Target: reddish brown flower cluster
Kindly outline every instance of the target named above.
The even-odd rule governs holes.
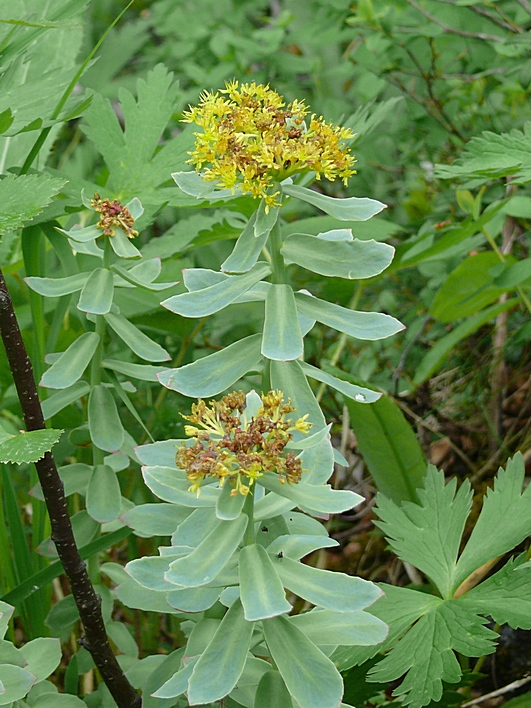
[[[187,478],[192,484],[190,490],[198,492],[205,477],[218,477],[221,487],[227,479],[233,487],[232,496],[238,494],[247,495],[256,478],[266,473],[275,473],[282,483],[299,483],[303,471],[300,459],[292,452],[285,453],[285,447],[292,438],[291,430],[309,431],[310,426],[303,418],[294,422],[286,416],[295,410],[289,403],[284,404],[282,392],[274,391],[261,395],[262,405],[256,416],[247,420],[241,416],[246,407],[246,398],[243,392],[237,391],[222,398],[219,402],[211,401],[208,407],[202,399],[192,406],[192,415],[182,417],[202,428],[191,425],[184,426],[186,433],[196,438],[195,444],[191,446],[181,445],[176,456],[176,466],[186,471]]]
[[[135,238],[139,232],[133,229],[135,221],[129,210],[117,200],[102,199],[98,193],[95,193],[90,205],[101,215],[97,225],[103,232],[107,236],[113,236],[116,228],[121,228],[130,239]]]

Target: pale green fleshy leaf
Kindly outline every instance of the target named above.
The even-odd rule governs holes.
[[[312,190],[297,185],[282,183],[282,191],[289,196],[297,198],[313,205],[335,218],[345,221],[366,221],[380,212],[387,206],[376,200],[368,198],[360,198],[352,197],[344,199],[339,199],[326,196]]]

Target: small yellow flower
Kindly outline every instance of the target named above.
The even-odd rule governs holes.
[[[256,479],[267,473],[274,473],[282,483],[296,484],[300,481],[303,471],[300,459],[292,452],[286,452],[285,447],[292,438],[291,430],[299,430],[307,434],[311,426],[306,420],[307,415],[293,422],[287,415],[295,410],[289,401],[285,403],[282,391],[271,391],[261,396],[262,404],[256,416],[248,420],[241,417],[246,405],[246,398],[242,391],[235,391],[216,401],[210,401],[208,406],[202,399],[192,405],[192,414],[182,416],[197,425],[185,425],[185,433],[196,440],[193,445],[181,444],[176,453],[176,466],[186,472],[186,476],[191,485],[189,490],[199,495],[201,484],[206,477],[217,477],[221,488],[227,481],[232,487],[231,496],[248,495]]]
[[[354,137],[349,129],[328,123],[323,118],[312,115],[308,118],[309,110],[303,101],[294,101],[286,106],[282,97],[268,86],[254,83],[242,84],[235,80],[226,84],[225,89],[215,93],[202,92],[199,107],[191,107],[185,114],[184,122],[195,123],[203,129],[203,133],[197,132],[194,149],[189,160],[207,181],[217,182],[233,191],[238,187],[242,193],[264,199],[268,208],[279,205],[279,191],[274,188],[276,184],[294,173],[314,171],[318,180],[323,176],[331,182],[340,177],[345,183],[355,173],[354,167],[355,159],[341,141]]]

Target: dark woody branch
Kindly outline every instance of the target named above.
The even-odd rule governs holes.
[[[106,632],[101,610],[101,601],[91,582],[85,565],[75,543],[62,481],[59,476],[53,455],[49,452],[35,464],[51,522],[52,536],[60,559],[71,586],[72,591],[86,635],[86,645],[103,679],[119,708],[140,708],[142,700],[123,673],[111,648]],[[25,424],[28,431],[44,429],[45,423],[34,377],[33,368],[24,344],[11,299],[3,274],[0,268],[0,335],[3,342],[21,406]]]

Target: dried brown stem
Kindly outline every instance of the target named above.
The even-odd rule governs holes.
[[[111,648],[105,629],[101,608],[101,598],[97,595],[91,582],[85,565],[75,543],[62,481],[59,476],[53,455],[49,452],[35,464],[49,514],[52,531],[51,537],[56,546],[58,554],[71,586],[73,595],[82,621],[86,636],[85,643],[103,679],[119,708],[141,708],[141,698],[126,678]],[[45,424],[31,363],[20,331],[7,285],[0,268],[0,335],[3,342],[21,406],[25,424],[28,431],[44,429]]]

